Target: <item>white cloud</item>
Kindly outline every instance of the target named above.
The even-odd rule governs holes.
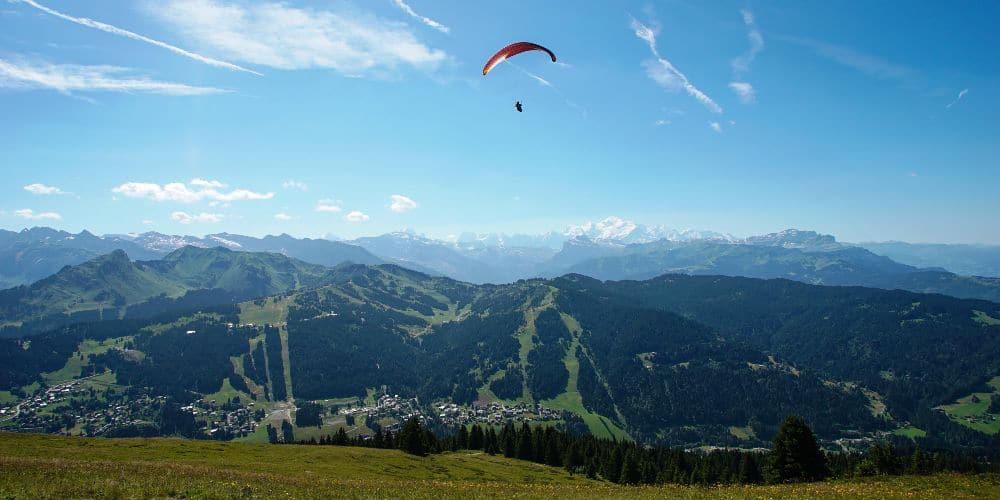
[[[708,123],[709,127],[716,132],[721,133],[722,131],[722,127],[720,123],[715,121],[712,121]]]
[[[74,23],[143,42],[169,50],[173,52],[197,61],[214,66],[261,75],[251,70],[228,62],[215,59],[192,52],[139,34],[88,18],[76,17],[60,12],[40,4],[33,0],[11,0],[12,2],[25,4],[49,14]]]
[[[391,203],[389,207],[393,212],[400,213],[405,213],[418,207],[417,203],[413,200],[405,196],[397,194],[390,195]]]
[[[289,179],[282,183],[282,187],[286,189],[295,189],[303,191],[308,191],[308,185],[303,182]]]
[[[659,127],[671,124],[671,120],[659,119],[653,122],[653,126]]]
[[[62,216],[55,212],[35,212],[31,209],[21,209],[14,211],[14,215],[21,218],[32,220],[61,220]]]
[[[950,103],[946,105],[947,106],[945,107],[949,109],[960,101],[968,94],[969,90],[968,88],[967,88],[960,91],[955,99]]]
[[[170,215],[171,220],[182,224],[201,223],[217,223],[223,220],[224,216],[220,214],[203,212],[198,214],[191,214],[181,211],[175,211]]]
[[[180,96],[191,96],[228,92],[222,89],[153,80],[140,76],[130,75],[131,69],[111,66],[94,65],[51,64],[43,61],[9,60],[0,58],[0,88],[9,88],[19,90],[28,90],[41,88],[54,90],[67,94],[78,91],[133,92],[144,92]]]
[[[407,4],[402,0],[393,0],[393,3],[410,16],[419,20],[424,24],[443,33],[449,33],[451,29],[434,20],[418,14]]]
[[[293,217],[285,213],[278,213],[274,215],[274,218],[283,221],[288,221],[293,219]]]
[[[285,2],[263,2],[244,5],[220,0],[166,0],[147,4],[154,15],[197,43],[234,60],[285,70],[312,69],[332,69],[348,76],[383,75],[402,66],[433,70],[449,57],[444,51],[428,47],[416,38],[404,24],[384,20],[372,15],[341,7],[337,11],[294,7]]]
[[[630,25],[636,36],[647,43],[654,58],[643,62],[647,75],[658,84],[666,89],[671,90],[683,89],[689,95],[697,100],[714,113],[722,113],[722,108],[706,94],[693,85],[684,74],[677,69],[671,62],[661,56],[656,46],[656,31],[633,18]]]
[[[226,187],[226,184],[216,180],[207,180],[196,178],[191,180],[189,184],[193,186],[208,188],[221,188]]]
[[[729,83],[729,88],[734,91],[743,103],[748,104],[755,102],[756,100],[755,91],[751,83],[734,81]]]
[[[153,224],[154,221],[150,219],[145,219],[141,221],[141,224],[145,225],[149,225]]]
[[[331,199],[323,199],[318,201],[315,210],[316,212],[331,213],[338,213],[342,211],[339,201]]]
[[[752,12],[746,9],[741,9],[741,13],[743,18],[744,23],[748,29],[747,36],[750,43],[750,47],[745,53],[734,59],[731,63],[734,73],[738,76],[748,71],[757,54],[764,48],[764,41],[762,36],[756,25]]]
[[[360,211],[352,211],[343,217],[345,221],[352,222],[365,222],[370,220],[370,216]]]
[[[225,202],[255,200],[264,200],[273,198],[273,193],[260,193],[244,189],[237,189],[227,192],[223,192],[208,186],[225,185],[214,181],[206,181],[199,179],[194,179],[190,184],[199,189],[194,189],[182,183],[169,183],[162,186],[156,183],[130,182],[125,183],[112,189],[112,192],[132,198],[148,199],[159,202],[173,202],[190,203],[205,200],[213,202]]]
[[[24,190],[37,195],[59,195],[68,194],[68,193],[55,186],[49,186],[39,183],[33,183],[23,187]]]

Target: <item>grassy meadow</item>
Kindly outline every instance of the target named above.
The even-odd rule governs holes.
[[[477,453],[449,453],[421,458],[390,450],[292,445],[281,446],[168,439],[96,439],[0,433],[0,498],[122,498],[151,497],[236,498],[320,497],[466,498],[470,497],[573,498],[906,498],[919,497],[1000,498],[1000,475],[942,475],[927,477],[888,477],[796,485],[691,487],[682,486],[638,487],[619,486],[570,475],[561,469]]]

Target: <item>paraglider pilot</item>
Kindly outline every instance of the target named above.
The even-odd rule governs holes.
[[[516,101],[515,106],[516,111],[519,112],[523,112],[523,107],[521,102],[520,101]]]

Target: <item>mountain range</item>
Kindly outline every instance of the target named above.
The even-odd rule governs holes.
[[[667,273],[712,274],[766,278],[784,278],[815,284],[867,286],[947,294],[960,297],[1000,301],[1000,281],[992,277],[1000,260],[1000,247],[924,246],[901,244],[868,244],[871,248],[838,242],[833,236],[795,229],[744,238],[707,231],[679,231],[660,226],[646,226],[613,217],[540,235],[464,234],[443,241],[404,231],[344,241],[292,237],[286,234],[261,238],[225,233],[196,237],[155,233],[96,236],[86,231],[76,234],[45,228],[26,229],[20,232],[0,231],[0,288],[28,284],[62,269],[120,248],[137,261],[159,258],[185,245],[206,248],[219,246],[236,251],[280,253],[316,265],[333,266],[347,262],[363,264],[392,263],[432,275],[438,275],[472,283],[510,283],[521,279],[578,273],[602,279],[644,279]],[[957,274],[939,262],[968,271],[967,275]]]
[[[476,285],[424,274],[391,264],[316,266],[274,253],[237,252],[188,246],[155,261],[130,261],[121,250],[64,270],[33,285],[6,291],[1,306],[7,322],[101,305],[116,311],[67,326],[54,325],[26,339],[0,340],[0,390],[17,390],[70,363],[84,363],[89,373],[113,372],[116,383],[182,399],[198,399],[229,384],[244,401],[322,400],[366,395],[372,388],[385,387],[426,403],[492,401],[535,403],[574,415],[591,433],[662,444],[763,446],[787,414],[804,415],[824,440],[876,437],[913,426],[928,434],[929,444],[956,446],[996,446],[991,436],[963,427],[935,408],[982,389],[996,373],[995,356],[1000,349],[1000,303],[892,290],[811,285],[788,280],[672,275],[641,281],[602,281],[578,274],[499,285]],[[209,295],[185,312],[164,298],[200,291],[227,291]],[[85,357],[76,353],[87,339],[126,346]],[[266,323],[263,333],[233,329],[236,324]],[[217,312],[191,316],[192,310]]]

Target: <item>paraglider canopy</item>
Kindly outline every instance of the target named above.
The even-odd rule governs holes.
[[[487,62],[483,69],[483,76],[487,75],[494,67],[508,58],[521,53],[529,51],[542,51],[548,54],[553,62],[556,62],[556,56],[552,51],[540,45],[530,42],[517,42],[506,46],[493,55]]]

